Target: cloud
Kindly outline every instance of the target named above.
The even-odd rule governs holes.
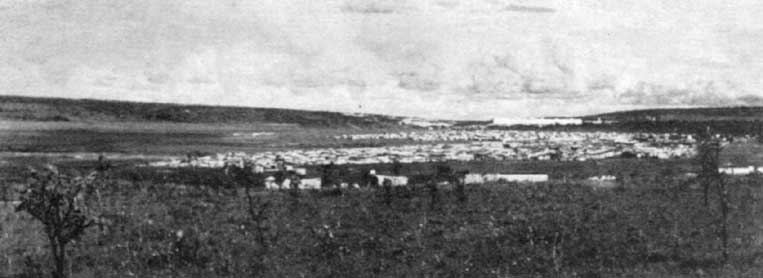
[[[399,77],[398,87],[405,89],[411,90],[428,92],[437,90],[442,85],[433,78],[422,76],[415,72],[409,72],[407,73],[402,73]]]
[[[651,84],[642,82],[622,93],[619,97],[622,102],[628,104],[658,106],[723,106],[744,104],[745,99],[753,100],[750,98],[740,98],[728,93],[734,91],[733,85],[728,83],[718,83],[710,81],[690,84],[680,87],[668,85]]]
[[[388,14],[404,12],[411,9],[411,7],[405,0],[347,0],[341,7],[341,11],[348,13],[373,14]]]
[[[513,5],[509,5],[504,9],[507,11],[515,12],[534,13],[552,13],[556,12],[556,10],[552,8],[545,7],[539,6],[533,6],[515,5],[511,4]]]
[[[737,98],[737,103],[744,105],[763,106],[763,98],[762,96],[754,95],[746,95]]]
[[[580,0],[506,1],[484,0],[444,1],[406,1],[402,0],[256,1],[226,0],[167,1],[51,0],[47,1],[1,1],[0,8],[0,94],[15,94],[106,98],[132,100],[280,107],[431,116],[444,118],[597,113],[625,107],[641,107],[758,104],[761,93],[763,23],[756,19],[763,9],[756,1],[746,0],[732,2],[709,0],[699,4],[686,0],[649,0],[636,2]]]

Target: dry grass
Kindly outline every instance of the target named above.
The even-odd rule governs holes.
[[[441,190],[435,205],[426,190],[397,190],[390,205],[384,204],[382,193],[372,191],[304,192],[297,197],[285,191],[263,195],[255,202],[270,202],[266,223],[268,249],[256,243],[257,236],[246,210],[247,200],[233,191],[186,185],[123,182],[109,193],[103,205],[113,223],[104,229],[94,229],[72,249],[74,277],[120,277],[134,275],[140,277],[218,277],[241,276],[277,277],[649,277],[758,277],[763,267],[760,257],[763,247],[755,238],[761,238],[760,222],[755,219],[762,210],[760,179],[735,179],[733,225],[732,263],[725,267],[720,265],[716,232],[718,211],[712,198],[710,208],[702,205],[700,192],[688,190],[675,197],[669,183],[641,184],[613,190],[594,190],[584,186],[560,183],[532,186],[498,184],[470,187],[468,203],[458,203],[451,190]],[[14,227],[0,243],[9,250],[26,250],[33,260],[45,266],[44,242],[28,240],[29,235],[39,234],[39,229],[26,218],[9,221]],[[13,254],[12,265],[2,272],[24,269],[17,254]],[[176,234],[183,230],[183,240]]]

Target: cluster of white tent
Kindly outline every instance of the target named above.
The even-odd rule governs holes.
[[[300,189],[304,190],[321,189],[321,179],[319,178],[300,179],[298,182],[294,182],[290,179],[286,179],[280,184],[277,183],[275,177],[269,176],[264,179],[265,188],[269,190],[289,189],[296,185]]]
[[[505,143],[499,142],[484,142],[433,144],[351,148],[334,148],[255,153],[256,154],[237,153],[221,154],[195,158],[189,161],[175,160],[154,162],[148,165],[155,167],[189,167],[218,168],[223,167],[226,161],[236,160],[241,161],[250,161],[259,166],[266,168],[273,168],[280,156],[285,162],[296,165],[363,164],[391,163],[396,160],[405,163],[441,161],[469,161],[479,159],[510,160],[528,160],[533,159],[546,160],[555,158],[561,160],[582,160],[601,159],[619,156],[626,152],[634,153],[639,156],[648,156],[666,159],[673,157],[689,157],[695,153],[694,146],[679,144],[655,146],[645,143],[624,143],[602,140],[585,140],[581,141],[557,142],[553,143],[533,141]]]
[[[466,174],[464,177],[464,184],[481,184],[491,182],[507,182],[532,183],[547,182],[550,178],[545,174],[494,174],[487,173],[483,174]],[[298,189],[319,189],[323,187],[320,178],[304,178],[296,182],[286,178],[281,184],[276,183],[276,179],[272,176],[268,176],[265,180],[265,188],[270,190],[289,189],[296,185]],[[370,175],[375,176],[378,183],[377,186],[383,186],[387,183],[392,186],[404,186],[409,185],[409,177],[403,176],[383,175],[377,174],[374,170],[370,170]],[[360,184],[343,182],[336,185],[329,185],[343,188],[360,188]]]
[[[264,179],[265,189],[272,190],[291,189],[295,187],[302,190],[309,190],[320,189],[324,187],[355,188],[360,188],[360,184],[356,183],[341,182],[333,185],[323,185],[321,178],[304,178],[304,172],[297,172],[297,175],[300,177],[298,181],[289,179],[290,178],[285,179],[279,184],[274,176],[269,176]],[[375,170],[371,170],[369,175],[376,177],[377,182],[377,186],[384,186],[387,181],[392,186],[404,186],[409,184],[409,178],[405,176],[382,175],[376,174]]]
[[[657,140],[677,134],[643,134],[616,132],[604,132],[600,131],[592,132],[545,131],[523,130],[501,130],[481,129],[477,130],[455,129],[437,130],[423,131],[372,133],[346,134],[334,136],[335,139],[344,140],[369,140],[374,139],[378,140],[389,139],[408,140],[426,142],[467,141],[494,141],[499,142],[532,141],[541,142],[546,141],[550,142],[600,140],[623,142],[634,142],[634,138],[639,137],[650,138]],[[677,135],[683,139],[687,136]]]

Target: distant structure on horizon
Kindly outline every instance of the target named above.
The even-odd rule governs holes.
[[[491,125],[498,126],[508,126],[523,125],[538,126],[561,125],[583,125],[583,119],[579,118],[494,118],[491,123]]]

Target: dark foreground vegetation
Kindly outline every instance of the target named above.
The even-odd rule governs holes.
[[[87,195],[88,213],[98,212],[97,224],[85,230],[84,235],[68,244],[66,273],[74,277],[698,277],[761,277],[763,273],[763,238],[760,221],[762,190],[760,177],[725,178],[731,204],[726,223],[722,220],[718,194],[712,194],[706,205],[698,182],[665,175],[661,180],[635,180],[614,189],[596,189],[571,182],[534,185],[494,184],[467,187],[465,200],[453,188],[442,187],[435,191],[430,187],[306,191],[248,192],[243,188],[229,188],[105,180]],[[25,277],[47,276],[54,268],[43,227],[26,213],[13,213],[13,207],[3,208],[0,272]],[[727,227],[729,259],[724,262],[721,229]]]

